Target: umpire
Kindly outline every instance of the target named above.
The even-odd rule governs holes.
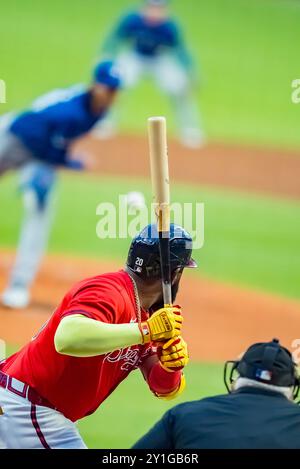
[[[224,370],[224,380],[229,394],[211,397],[192,402],[183,403],[169,410],[155,426],[135,444],[134,449],[182,449],[186,448],[199,449],[259,449],[300,448],[300,407],[294,402],[298,397],[300,383],[295,364],[291,354],[286,348],[282,347],[276,338],[271,342],[254,344],[246,352],[240,361],[227,361]]]

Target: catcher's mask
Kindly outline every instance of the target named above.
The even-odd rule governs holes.
[[[226,361],[224,368],[224,382],[227,390],[230,394],[232,391],[232,385],[238,376],[247,378],[261,383],[283,387],[293,387],[293,399],[296,400],[298,396],[300,387],[300,379],[298,374],[296,365],[290,352],[285,347],[281,346],[278,339],[274,339],[270,342],[264,343],[257,343],[250,346],[241,359],[237,361]]]
[[[161,268],[159,244],[159,236],[155,224],[149,224],[133,239],[130,247],[126,264],[128,268],[143,280],[156,280],[161,278]],[[192,239],[189,233],[180,226],[172,223],[170,225],[170,259],[172,279],[177,273],[179,278],[184,268],[194,268],[198,266],[192,258]]]

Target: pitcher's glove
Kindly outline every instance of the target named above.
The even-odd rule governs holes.
[[[188,364],[189,360],[187,345],[185,341],[180,337],[175,337],[166,342],[163,346],[159,348],[158,354],[161,366],[168,371],[177,371],[182,369]]]
[[[182,323],[183,319],[181,315],[181,306],[168,306],[160,309],[151,315],[148,320],[140,324],[140,329],[142,336],[143,340],[143,344],[148,343],[151,341],[154,342],[165,341],[172,338],[180,335],[181,331]]]

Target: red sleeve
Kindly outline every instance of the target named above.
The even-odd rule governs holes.
[[[98,283],[87,283],[75,292],[62,312],[61,318],[71,315],[80,314],[99,321],[113,324],[120,322],[125,310],[125,302],[121,292],[114,284]]]
[[[151,390],[155,393],[160,395],[167,394],[175,390],[179,387],[181,379],[182,371],[169,372],[163,369],[159,362],[156,362],[151,368],[146,378],[146,379]]]

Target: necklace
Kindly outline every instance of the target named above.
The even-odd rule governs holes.
[[[139,297],[136,283],[134,279],[129,274],[130,279],[131,279],[134,291],[135,305],[138,322],[140,325],[141,323],[141,308],[140,301]]]

